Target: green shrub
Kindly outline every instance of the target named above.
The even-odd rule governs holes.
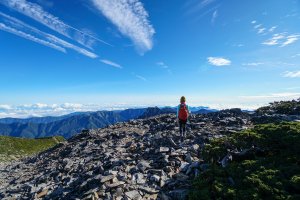
[[[285,122],[278,124],[270,124],[256,125],[253,129],[240,132],[226,137],[213,140],[210,144],[205,146],[202,152],[203,157],[207,162],[211,163],[207,171],[203,172],[194,182],[193,188],[191,192],[190,199],[199,199],[201,195],[207,199],[241,199],[245,200],[249,199],[297,199],[300,194],[300,127],[300,123],[294,122]],[[223,158],[228,153],[228,149],[232,151],[237,150],[241,151],[253,147],[253,146],[261,150],[264,153],[258,153],[249,158],[238,160],[233,160],[229,165],[224,168],[219,165],[217,161]],[[229,178],[234,181],[233,185]]]
[[[33,139],[23,138],[4,136],[0,136],[0,161],[7,161],[16,159],[31,155],[36,154],[47,149],[56,145],[56,144],[65,140],[63,137],[59,136],[50,137],[44,138]]]

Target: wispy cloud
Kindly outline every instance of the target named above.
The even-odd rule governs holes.
[[[282,43],[281,47],[283,47],[293,43],[297,41],[298,40],[299,40],[300,35],[290,35],[286,37],[286,41]]]
[[[225,58],[219,57],[208,57],[207,59],[210,64],[216,66],[227,66],[231,64],[231,61]]]
[[[252,23],[253,27],[257,32],[257,34],[267,35],[265,34],[274,32],[277,27],[278,26],[273,26],[270,28],[266,28],[268,27],[263,26],[263,24],[257,24],[259,23],[255,20],[253,20],[252,22],[251,20],[251,25]]]
[[[205,7],[214,2],[216,0],[202,0],[199,5],[200,5],[201,8]]]
[[[288,45],[292,44],[299,40],[300,36],[299,34],[295,34],[289,35],[286,33],[276,33],[278,34],[273,34],[273,36],[269,39],[263,42],[262,44],[265,45],[272,46],[279,45],[280,47],[284,47]]]
[[[29,34],[16,29],[6,25],[2,23],[0,23],[0,30],[8,32],[18,36],[32,41],[40,44],[57,50],[65,53],[66,51],[63,47],[56,45],[48,41],[37,38],[34,36]]]
[[[257,66],[265,64],[261,62],[252,62],[250,63],[244,63],[241,65],[248,66]]]
[[[99,61],[101,61],[101,62],[107,65],[114,66],[112,67],[121,68],[119,69],[123,68],[121,65],[109,60],[103,59]]]
[[[55,43],[59,44],[67,48],[73,49],[74,50],[81,54],[91,58],[96,58],[99,56],[94,53],[82,48],[65,41],[66,40],[63,40],[55,36],[51,35],[48,34],[47,38],[51,41]]]
[[[215,10],[212,15],[211,22],[213,24],[214,24],[218,16],[218,10]]]
[[[153,45],[153,36],[155,31],[148,18],[149,16],[147,12],[144,8],[142,3],[138,0],[92,0],[95,7],[108,19],[115,25],[122,34],[130,38],[141,53],[145,52],[152,49]]]
[[[258,28],[262,27],[262,24],[258,24],[254,26],[254,29],[258,29]]]
[[[267,28],[261,28],[259,29],[258,29],[257,33],[260,34],[264,33],[266,29]]]
[[[204,0],[198,1],[198,0],[191,3],[187,1],[188,6],[188,10],[187,14],[191,14],[196,12],[210,5],[216,1],[214,0]]]
[[[157,65],[164,69],[169,73],[167,74],[171,74],[169,75],[173,74],[173,73],[169,66],[164,62],[160,61],[161,62],[157,62],[156,65]]]
[[[0,3],[6,6],[11,9],[12,9],[29,17],[38,22],[59,33],[69,38],[74,40],[79,43],[87,47],[91,47],[91,43],[92,44],[96,41],[104,43],[109,45],[109,44],[93,35],[89,34],[65,23],[57,17],[45,11],[40,5],[24,0],[1,0]],[[75,35],[77,35],[80,34],[84,36],[86,40],[76,40]]]
[[[276,100],[277,99],[285,100],[288,99],[295,98],[299,98],[300,94],[300,93],[289,92],[286,92],[282,93],[276,93],[264,95],[255,95],[243,96],[239,96],[239,98],[253,100],[270,99]]]
[[[270,28],[269,31],[270,32],[274,32],[274,31],[277,27],[278,26],[274,26]]]
[[[1,26],[1,30],[12,33],[19,36],[24,38],[38,43],[49,47],[63,52],[65,53],[67,48],[71,49],[83,55],[87,56],[91,58],[97,58],[98,56],[94,53],[82,48],[70,43],[55,36],[44,32],[39,30],[38,29],[27,24],[18,19],[0,12],[0,16],[4,21]]]
[[[164,62],[160,61],[161,62],[157,62],[156,64],[161,67],[164,68],[168,68],[168,64],[167,66]]]
[[[148,80],[144,77],[140,75],[135,75],[135,77],[143,81],[147,81]]]
[[[144,77],[140,75],[133,73],[131,74],[133,75],[137,78],[143,81],[147,81],[148,80]]]
[[[242,47],[246,45],[243,44],[232,44],[233,47]]]
[[[300,71],[292,71],[294,72],[290,71],[287,71],[283,73],[283,77],[292,78],[300,78]]]

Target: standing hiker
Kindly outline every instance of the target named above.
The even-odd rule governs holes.
[[[180,133],[181,138],[181,142],[182,142],[186,135],[186,124],[190,113],[188,105],[186,105],[186,99],[183,95],[180,99],[180,103],[177,108],[177,119],[179,123]]]

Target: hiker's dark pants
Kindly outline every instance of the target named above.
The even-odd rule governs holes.
[[[187,120],[180,120],[179,118],[179,123],[180,135],[182,139],[185,137],[186,127]]]

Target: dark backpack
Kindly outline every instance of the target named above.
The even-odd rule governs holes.
[[[178,117],[179,117],[180,120],[186,121],[188,118],[189,114],[187,108],[185,104],[180,104],[180,108]]]

